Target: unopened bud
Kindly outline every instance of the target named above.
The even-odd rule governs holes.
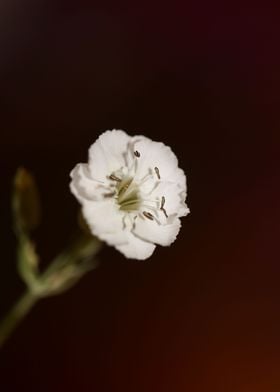
[[[19,168],[15,176],[14,184],[13,207],[14,216],[16,227],[21,230],[28,231],[34,229],[39,225],[41,216],[41,209],[38,190],[35,181],[33,177],[27,170],[23,168]]]

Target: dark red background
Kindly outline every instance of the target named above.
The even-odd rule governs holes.
[[[77,162],[87,161],[87,148],[103,130],[114,128],[126,129],[130,134],[140,133],[171,145],[188,177],[190,215],[185,219],[178,240],[169,248],[158,248],[152,258],[144,263],[128,260],[111,248],[105,248],[101,254],[102,265],[64,295],[42,301],[22,324],[0,354],[0,390],[72,391],[273,392],[280,390],[280,325],[279,206],[279,107],[280,101],[279,8],[270,4],[195,2],[130,2],[1,0],[0,9],[0,36],[1,212],[0,304],[3,315],[24,289],[16,273],[15,246],[9,206],[12,178],[18,165],[24,165],[35,174],[42,194],[45,218],[36,238],[44,265],[67,243],[75,229],[78,206],[68,188],[70,171]]]

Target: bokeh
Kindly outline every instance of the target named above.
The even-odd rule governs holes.
[[[1,184],[0,223],[1,241],[0,276],[0,316],[4,314],[25,289],[16,272],[16,242],[13,234],[10,206],[12,180],[18,166],[24,166],[36,176],[43,204],[43,220],[35,238],[43,267],[70,241],[76,229],[77,203],[69,191],[69,173],[76,163],[86,161],[88,147],[105,129],[124,129],[131,134],[142,134],[170,145],[177,155],[181,166],[187,174],[190,215],[185,219],[178,240],[169,248],[158,248],[152,258],[144,262],[127,260],[113,248],[106,247],[100,254],[101,265],[66,294],[44,300],[33,309],[0,353],[0,388],[4,391],[83,391],[236,392],[274,392],[280,390],[280,375],[279,200],[280,194],[279,181],[280,103],[279,6],[246,2],[164,2],[92,1],[2,0],[0,6],[0,64]]]

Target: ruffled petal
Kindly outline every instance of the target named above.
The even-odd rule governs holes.
[[[104,193],[108,192],[106,187],[102,183],[97,181],[92,178],[87,164],[77,164],[70,174],[72,180],[70,184],[70,188],[72,192],[77,198],[81,203],[84,199],[97,201],[104,199]]]
[[[116,248],[126,257],[131,259],[144,260],[148,258],[152,255],[154,251],[156,246],[153,244],[149,242],[144,241],[138,238],[131,233],[130,232],[126,232],[127,238],[127,243],[121,245],[117,245]]]
[[[97,202],[84,201],[82,204],[82,208],[83,214],[93,234],[99,238],[107,242],[108,244],[113,245],[124,243],[127,241],[125,234],[123,230],[123,215],[116,204],[113,200],[108,200]]]
[[[143,240],[158,244],[164,246],[168,246],[172,244],[175,240],[179,232],[181,225],[180,221],[178,218],[172,221],[172,223],[163,225],[159,224],[155,221],[152,221],[139,218],[134,228],[133,233],[139,238]]]
[[[140,153],[140,156],[138,160],[138,166],[136,174],[136,179],[138,180],[142,178],[149,173],[156,179],[160,176],[160,179],[165,180],[173,180],[173,173],[178,166],[178,161],[176,156],[173,152],[169,146],[167,146],[160,142],[155,142],[145,137],[134,137],[133,140],[134,140],[133,145],[134,149]],[[155,168],[159,171],[157,173]]]
[[[175,182],[160,181],[157,185],[148,196],[142,196],[147,199],[149,198],[153,200],[158,201],[158,207],[161,206],[162,197],[164,197],[165,202],[164,203],[164,208],[168,216],[173,216],[180,217],[185,216],[189,213],[189,209],[185,203],[186,193],[185,189]],[[164,213],[158,208],[158,217],[165,217]],[[166,221],[161,219],[161,223]]]
[[[92,176],[96,179],[104,181],[109,175],[118,170],[122,167],[126,166],[126,162],[125,157],[127,153],[128,144],[131,139],[124,131],[120,130],[113,130],[111,131],[107,131],[100,135],[96,142],[92,144],[89,150],[89,165]]]

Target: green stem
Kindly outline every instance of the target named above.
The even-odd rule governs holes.
[[[6,316],[0,323],[0,349],[20,322],[27,314],[35,304],[39,298],[29,291],[26,291],[22,296],[12,308]]]

